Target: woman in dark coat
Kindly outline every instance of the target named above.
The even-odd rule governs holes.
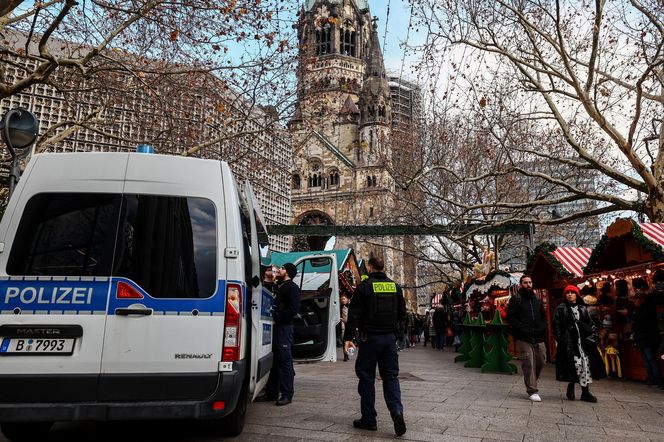
[[[595,379],[600,379],[606,377],[604,363],[597,347],[597,335],[595,325],[580,297],[579,289],[575,286],[569,285],[563,290],[565,301],[556,308],[553,323],[553,330],[557,343],[556,368],[556,377],[558,381],[568,382],[567,397],[570,401],[575,399],[574,384],[579,383],[582,388],[581,401],[597,402],[596,397],[589,392],[589,385]]]

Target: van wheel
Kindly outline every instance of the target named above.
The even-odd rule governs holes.
[[[4,423],[0,424],[0,427],[4,436],[13,441],[31,441],[40,440],[46,437],[54,422],[20,422],[18,423]]]
[[[246,414],[249,397],[248,387],[246,384],[242,389],[235,409],[227,416],[221,419],[217,424],[218,431],[220,435],[230,437],[238,436],[242,433],[245,423]]]

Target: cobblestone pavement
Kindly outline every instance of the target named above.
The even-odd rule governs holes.
[[[599,381],[590,388],[600,402],[594,404],[564,399],[566,385],[554,380],[554,366],[547,366],[540,380],[541,403],[531,403],[527,398],[521,375],[480,374],[479,369],[467,369],[453,362],[455,354],[418,346],[400,352],[402,395],[408,432],[400,439],[420,441],[552,441],[563,440],[611,442],[624,440],[635,441],[664,441],[664,392],[641,384],[611,380]],[[279,408],[270,403],[255,403],[250,406],[246,426],[242,435],[228,441],[374,441],[395,439],[391,420],[382,398],[380,380],[377,383],[378,432],[364,431],[352,428],[352,420],[359,417],[359,396],[356,391],[357,382],[352,361],[348,362],[296,365],[295,394],[293,404]],[[219,437],[209,436],[196,422],[168,422],[58,423],[52,431],[49,440],[61,442],[84,441],[221,441]]]
[[[602,380],[592,385],[591,390],[598,398],[598,403],[570,402],[565,397],[566,384],[555,381],[555,367],[547,365],[540,381],[541,404],[528,401],[521,375],[480,374],[479,369],[468,369],[453,361],[455,354],[417,346],[400,352],[402,398],[408,431],[401,439],[423,441],[554,441],[558,440],[601,441],[664,441],[664,392],[641,384],[612,380]],[[378,432],[357,430],[352,427],[352,419],[359,417],[359,396],[356,391],[357,384],[352,361],[347,363],[296,365],[296,394],[292,405],[279,407],[266,403],[255,404],[251,407],[244,433],[234,441],[293,440],[356,441],[395,440],[392,424],[381,394],[381,384],[377,381]],[[577,398],[581,395],[577,385]]]

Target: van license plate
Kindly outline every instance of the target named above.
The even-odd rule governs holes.
[[[63,338],[52,339],[44,338],[10,338],[4,337],[0,346],[0,356],[7,355],[72,355],[76,338],[63,339]]]

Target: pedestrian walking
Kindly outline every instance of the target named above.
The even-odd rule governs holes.
[[[423,329],[424,337],[424,347],[428,346],[427,345],[430,341],[430,327],[431,314],[429,310],[426,310],[422,325]],[[433,347],[433,342],[432,345]]]
[[[534,402],[542,402],[538,392],[537,382],[545,363],[545,340],[547,324],[543,303],[535,295],[533,288],[533,282],[530,276],[524,274],[520,279],[520,287],[516,296],[510,298],[507,316],[522,364],[522,368],[526,390],[530,400]]]
[[[341,333],[342,339],[345,332],[345,328],[348,318],[348,306],[349,302],[348,298],[344,293],[340,297],[341,308],[340,311],[340,317]],[[345,347],[343,347],[343,361],[345,362],[349,360],[349,356],[347,351]]]
[[[418,314],[419,315],[415,315],[415,335],[413,345],[418,344],[421,342],[421,338],[423,326],[423,320],[422,316]]]
[[[429,331],[430,340],[431,344],[431,348],[434,349],[436,348],[435,344],[436,338],[435,328],[433,320],[434,312],[435,314],[435,309],[429,312],[430,313],[428,319],[427,327]]]
[[[344,338],[346,351],[350,348],[356,348],[352,340],[359,330],[359,347],[355,367],[356,374],[358,378],[358,392],[361,398],[361,418],[353,421],[353,427],[376,431],[377,427],[375,404],[375,377],[377,364],[382,381],[385,401],[392,418],[396,435],[401,436],[406,432],[398,373],[399,373],[398,356],[395,338],[398,331],[398,324],[406,319],[405,303],[401,287],[385,275],[384,268],[384,261],[376,256],[368,260],[369,279],[361,282],[355,291],[349,307],[349,315]]]
[[[563,289],[564,302],[557,306],[553,320],[553,332],[557,343],[556,366],[556,380],[568,383],[566,396],[570,400],[575,400],[575,383],[580,384],[582,392],[580,400],[590,402],[597,402],[597,398],[590,393],[589,385],[595,380],[606,377],[606,373],[603,360],[597,348],[598,340],[597,329],[588,311],[581,298],[579,289],[575,286],[569,285]]]
[[[445,296],[443,296],[440,301],[440,305],[435,309],[433,317],[433,323],[436,337],[435,339],[436,349],[443,351],[445,345],[448,327],[451,323],[450,315],[451,311],[449,302]]]
[[[649,385],[655,385],[664,390],[664,382],[657,354],[661,336],[659,335],[656,296],[659,292],[658,284],[664,283],[664,271],[658,269],[653,276],[653,282],[657,288],[649,293],[647,283],[643,280],[633,280],[632,284],[636,291],[634,301],[636,307],[633,316],[632,328],[634,343],[639,350],[644,364],[646,368],[648,377],[646,383]]]
[[[299,312],[300,302],[300,288],[291,280],[297,275],[297,268],[291,263],[286,263],[279,269],[274,277],[277,283],[276,290],[275,306],[273,314],[274,323],[273,332],[273,362],[264,395],[255,400],[260,401],[276,401],[277,406],[291,404],[294,393],[294,372],[292,355],[293,337],[293,320]],[[270,279],[267,275],[265,285],[269,287]]]

